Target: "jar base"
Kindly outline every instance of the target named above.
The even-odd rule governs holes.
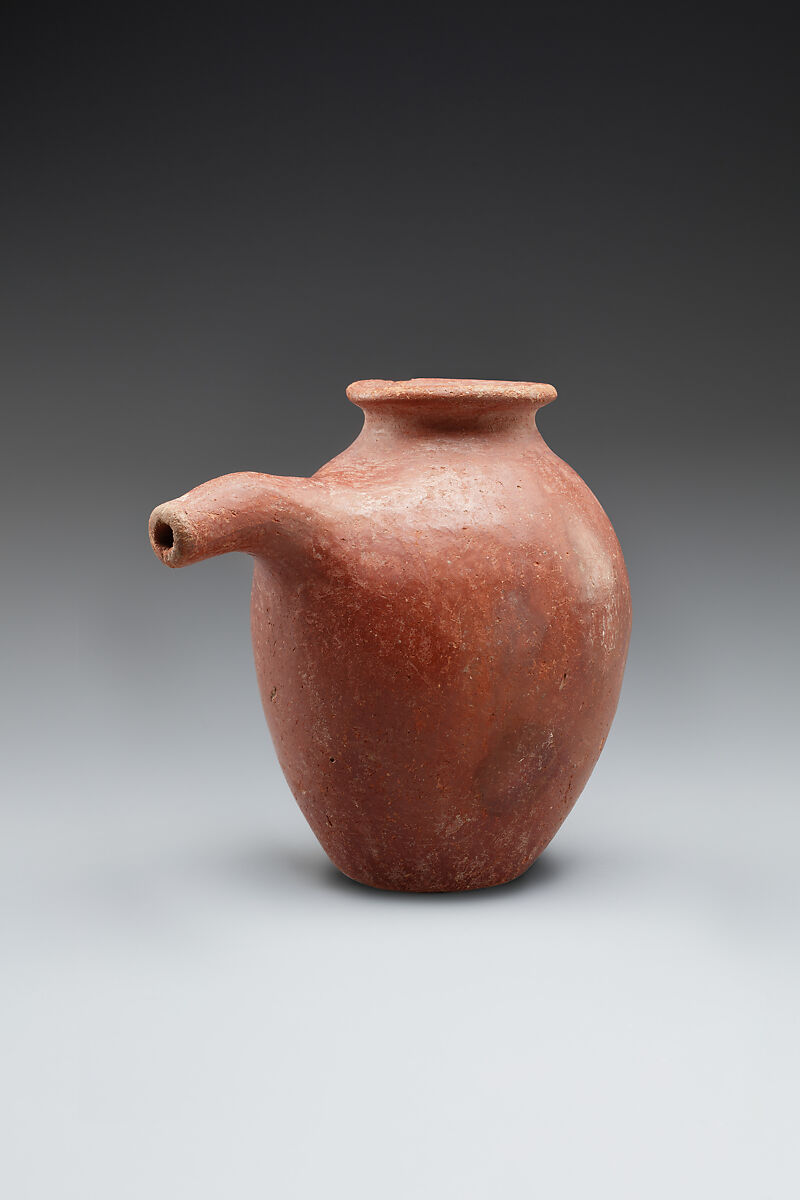
[[[421,881],[410,876],[404,881],[401,875],[389,880],[348,871],[335,864],[337,870],[346,878],[359,885],[381,891],[410,894],[450,894],[496,888],[515,881],[524,876],[538,858],[538,854],[520,868],[516,866],[510,870],[488,873],[472,878],[468,876],[460,879]]]

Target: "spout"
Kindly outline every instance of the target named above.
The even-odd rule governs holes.
[[[181,567],[223,554],[236,551],[288,560],[308,551],[316,530],[314,516],[319,506],[321,485],[307,479],[275,477],[254,472],[242,472],[223,476],[199,486],[175,500],[159,505],[151,514],[149,526],[151,544],[156,555],[169,567]]]

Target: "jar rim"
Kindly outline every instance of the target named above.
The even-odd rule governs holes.
[[[397,402],[421,405],[430,400],[452,402],[455,407],[462,400],[494,402],[526,402],[541,406],[556,399],[556,389],[549,384],[537,382],[479,379],[436,378],[413,378],[408,380],[395,381],[382,379],[359,380],[353,383],[345,390],[350,401],[359,406]]]

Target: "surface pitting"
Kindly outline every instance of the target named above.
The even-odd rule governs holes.
[[[534,409],[556,396],[548,385],[489,381],[416,380],[359,382],[347,391],[366,411],[365,427],[352,446],[307,481],[249,474],[224,477],[156,510],[152,519],[182,531],[171,550],[153,546],[165,562],[181,566],[180,544],[190,547],[187,562],[239,548],[253,555],[252,634],[260,690],[279,760],[305,817],[332,860],[346,875],[375,887],[410,891],[462,890],[504,883],[525,871],[553,837],[585,784],[607,736],[616,708],[629,641],[631,612],[627,575],[617,539],[600,505],[578,476],[548,449],[535,426]]]

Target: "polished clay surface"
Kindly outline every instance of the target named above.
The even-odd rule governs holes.
[[[234,550],[253,555],[252,637],[261,697],[279,759],[298,804],[331,860],[349,877],[376,887],[408,891],[451,891],[498,885],[522,874],[548,844],[575,803],[603,747],[616,709],[629,641],[631,618],[629,585],[621,550],[605,512],[576,473],[548,449],[535,425],[535,411],[557,396],[546,384],[487,380],[417,379],[401,382],[370,380],[353,383],[346,394],[365,411],[364,429],[349,448],[307,480],[241,472],[213,480],[154,510],[149,526],[153,548],[162,561],[175,568]]]

